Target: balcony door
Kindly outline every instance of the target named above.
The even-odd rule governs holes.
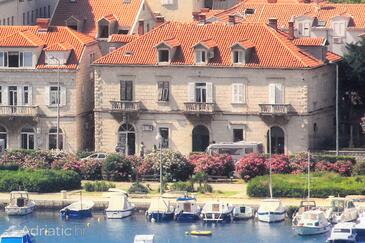
[[[192,132],[192,148],[193,152],[204,152],[209,145],[210,140],[209,131],[204,125],[199,125],[195,127],[194,128]]]
[[[8,93],[9,91],[9,96],[8,94],[9,100],[9,105],[12,106],[17,106],[18,102],[17,97],[18,93],[17,95],[17,87],[15,86],[9,86]]]
[[[126,124],[121,125],[118,131],[118,138],[117,151],[126,155],[135,155],[136,149],[136,135],[134,126],[130,124]]]
[[[285,134],[282,128],[275,126],[270,128],[271,130],[271,153],[274,154],[284,154],[285,152]],[[270,146],[270,142],[269,138],[270,134],[270,129],[267,133],[267,145],[268,151],[269,153]]]
[[[188,86],[188,101],[192,103],[213,103],[213,84],[210,82],[201,82],[197,83],[189,83]]]

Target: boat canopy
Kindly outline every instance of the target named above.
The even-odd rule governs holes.
[[[89,200],[84,200],[86,201],[79,201],[71,204],[64,209],[66,209],[74,211],[87,210],[91,209],[94,205],[94,202]]]
[[[302,217],[303,219],[312,220],[318,220],[324,218],[325,218],[324,212],[319,210],[313,210],[309,211],[303,212]]]
[[[108,210],[114,211],[117,210],[126,210],[130,208],[130,204],[129,204],[127,196],[124,194],[114,194],[110,197],[109,201],[109,205],[107,209]]]
[[[165,212],[169,211],[170,207],[170,204],[168,200],[164,200],[163,198],[159,198],[152,200],[150,206],[148,210],[148,212]]]
[[[271,212],[276,211],[280,208],[281,208],[281,201],[278,199],[266,199],[261,202],[260,207],[263,211]]]
[[[219,202],[209,202],[205,204],[202,211],[205,212],[222,212],[228,210],[229,203]]]

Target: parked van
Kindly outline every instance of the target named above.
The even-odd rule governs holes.
[[[220,143],[212,144],[208,146],[206,152],[210,155],[223,154],[227,154],[231,155],[234,161],[238,161],[239,159],[247,154],[254,153],[263,153],[264,151],[263,144],[258,142],[253,142],[239,141],[241,142],[229,143]]]

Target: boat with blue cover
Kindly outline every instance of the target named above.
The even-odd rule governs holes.
[[[30,233],[27,229],[16,229],[15,227],[11,227],[0,236],[0,243],[34,243],[34,241]]]
[[[173,220],[174,216],[174,207],[170,205],[170,202],[166,199],[165,199],[161,197],[152,200],[149,208],[146,212],[146,217],[148,221],[155,222],[164,222]]]
[[[66,207],[60,210],[61,217],[68,219],[68,218],[73,219],[78,219],[92,217],[92,213],[91,211],[94,205],[94,202],[92,201],[86,200],[88,201],[80,201],[73,203]]]
[[[201,210],[199,206],[198,206],[196,202],[196,198],[187,196],[183,196],[185,197],[180,197],[176,199],[175,218],[176,222],[192,222],[196,221],[200,219],[200,214]]]

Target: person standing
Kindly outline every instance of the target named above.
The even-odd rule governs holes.
[[[141,142],[140,147],[140,156],[143,160],[144,156],[144,153],[145,147],[143,142]]]

